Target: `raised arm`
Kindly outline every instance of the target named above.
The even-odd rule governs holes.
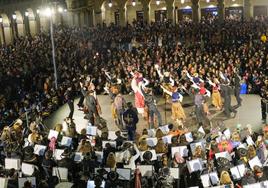
[[[159,66],[155,66],[157,73],[161,80],[162,79],[163,79],[164,76],[163,75],[160,70]]]
[[[171,92],[166,89],[161,85],[160,86],[163,90],[164,92],[171,96],[172,96],[172,92]]]

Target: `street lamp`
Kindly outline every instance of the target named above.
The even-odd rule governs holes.
[[[59,7],[58,10],[59,13],[62,13],[63,12],[63,8],[61,7]]]
[[[13,20],[16,20],[17,17],[16,14],[13,14],[12,16]]]
[[[3,22],[3,19],[1,15],[0,17],[0,24],[4,23]]]
[[[160,0],[156,0],[156,4],[159,5],[160,4]]]
[[[134,6],[136,5],[136,1],[134,0],[132,2],[133,7]]]
[[[49,7],[48,7],[43,10],[45,11],[42,11],[45,16],[49,18],[50,22],[50,31],[51,37],[52,53],[52,57],[54,72],[55,84],[55,88],[58,89],[58,84],[57,69],[55,57],[55,49],[54,38],[53,21],[52,17],[54,10]]]
[[[39,14],[40,12],[39,8],[38,10],[37,8],[36,13]]]
[[[27,17],[29,16],[29,12],[27,10],[25,13],[26,18]]]
[[[111,9],[112,5],[112,1],[110,0],[108,4],[108,5]]]
[[[209,1],[211,0],[206,0],[207,3],[211,2]]]
[[[185,0],[181,0],[181,4],[184,4]]]

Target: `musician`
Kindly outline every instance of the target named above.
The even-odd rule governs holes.
[[[181,102],[182,104],[183,97],[178,91],[177,85],[172,88],[172,92],[169,91],[162,86],[161,86],[164,92],[171,96],[172,100],[172,119],[178,123],[179,123],[180,119],[181,120],[185,121],[186,120],[186,116],[183,108],[182,107]]]
[[[137,109],[133,107],[132,103],[130,102],[128,102],[127,105],[127,110],[123,113],[123,117],[126,127],[126,128],[128,132],[128,138],[130,141],[134,141],[135,139],[136,130],[136,126],[139,120],[138,115]]]

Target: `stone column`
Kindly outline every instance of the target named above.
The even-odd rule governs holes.
[[[13,42],[14,38],[11,25],[9,24],[3,24],[3,31],[5,44],[9,44]]]
[[[0,45],[4,45],[5,43],[5,38],[4,34],[3,23],[0,23]]]
[[[150,0],[141,0],[142,5],[143,7],[144,21],[145,22],[150,23]]]
[[[171,21],[173,23],[175,23],[175,16],[174,12],[175,14],[174,10],[175,12],[174,4],[174,0],[166,0],[167,15],[167,19]]]
[[[126,7],[124,6],[119,6],[119,25],[122,27],[126,26]]]
[[[225,16],[225,12],[224,8],[225,10],[224,4],[224,0],[217,0],[218,4],[217,3],[218,10],[218,14],[219,20],[220,22],[224,22]]]
[[[199,0],[191,0],[192,4],[192,19],[194,23],[198,23],[200,19],[200,17],[199,10],[200,12],[199,7]]]
[[[94,24],[96,25],[100,24],[101,26],[102,22],[102,13],[101,8],[97,8],[99,9],[94,9]]]
[[[89,11],[88,9],[88,15],[87,13],[88,17],[88,26],[92,27],[93,25],[94,27],[94,12],[93,7],[90,7]]]
[[[22,20],[16,20],[15,24],[17,24],[17,32],[19,33],[17,33],[19,37],[21,37],[25,36],[26,31],[25,30],[25,26],[23,18]]]
[[[31,36],[35,36],[36,35],[38,31],[37,26],[37,21],[33,18],[29,18],[29,27]]]
[[[251,1],[249,0],[244,0],[244,6],[243,15],[243,19],[246,21],[250,20],[251,14]]]

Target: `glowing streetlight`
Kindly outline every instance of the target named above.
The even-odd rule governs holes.
[[[111,9],[112,5],[112,3],[113,2],[109,1],[108,5]]]
[[[17,17],[16,14],[13,14],[12,17],[15,21]]]
[[[39,14],[40,12],[39,8],[38,10],[37,8],[36,13]]]
[[[136,5],[136,1],[134,0],[132,2],[133,7],[134,6]]]
[[[52,9],[48,7],[46,8],[41,12],[43,12],[43,16],[44,15],[47,17],[51,17],[52,13]]]
[[[62,13],[64,11],[62,7],[59,7],[58,10],[59,13]]]
[[[3,22],[3,19],[1,15],[0,17],[0,24],[4,23]]]
[[[181,0],[181,4],[184,4],[185,2],[185,0]]]
[[[160,0],[156,0],[156,4],[159,5],[160,4]]]
[[[67,9],[64,9],[64,12],[67,12]]]
[[[27,17],[29,16],[29,12],[27,10],[25,13],[26,18]]]

